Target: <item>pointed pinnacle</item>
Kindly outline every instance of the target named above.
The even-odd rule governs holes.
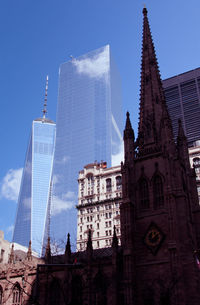
[[[126,124],[125,129],[131,129],[132,128],[130,120],[130,115],[128,111],[126,114]]]
[[[129,112],[127,112],[126,117],[127,115],[126,122],[124,133],[124,139],[129,138],[133,139],[134,141],[134,132],[131,124]]]
[[[71,254],[71,248],[70,239],[70,235],[68,232],[67,238],[67,242],[66,246],[65,253]]]
[[[29,245],[27,253],[27,259],[30,260],[31,260],[32,254],[31,243],[31,239],[29,242]]]
[[[118,239],[116,233],[116,228],[114,224],[113,240],[112,241],[112,247],[118,247]]]
[[[14,263],[14,244],[12,244],[12,245],[9,258],[9,263]]]
[[[179,117],[178,122],[178,137],[183,138],[184,137],[185,139],[185,135],[182,123],[181,119]]]
[[[143,14],[145,17],[147,14],[147,10],[145,5],[144,3]]]
[[[92,249],[92,240],[91,235],[91,231],[89,228],[88,235],[87,247],[87,251],[89,249]]]
[[[48,237],[48,239],[45,252],[45,257],[48,261],[50,259],[51,255],[50,241],[50,237]]]

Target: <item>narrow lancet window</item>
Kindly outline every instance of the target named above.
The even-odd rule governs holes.
[[[163,184],[162,179],[160,175],[156,175],[153,180],[153,185],[154,201],[154,207],[157,209],[163,206],[164,204],[164,199],[163,188]]]
[[[21,289],[19,285],[20,284],[16,284],[13,289],[13,296],[12,305],[21,305],[22,303]]]
[[[141,209],[148,209],[149,207],[149,193],[148,182],[145,178],[141,179],[139,184],[140,194],[140,205]]]

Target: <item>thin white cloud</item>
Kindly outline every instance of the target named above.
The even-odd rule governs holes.
[[[122,142],[119,148],[119,152],[116,154],[112,154],[112,166],[116,166],[121,164],[121,161],[125,160],[124,159],[124,151],[123,142]]]
[[[14,225],[10,225],[7,229],[7,231],[6,229],[7,233],[13,233],[14,227]]]
[[[64,193],[61,197],[55,196],[53,196],[52,200],[53,204],[51,210],[51,215],[54,216],[61,213],[61,212],[65,211],[74,207],[76,202],[75,199],[76,198],[74,192],[73,192],[70,191],[65,194]]]
[[[18,198],[20,187],[21,182],[22,174],[23,169],[21,168],[17,169],[10,169],[6,174],[2,180],[1,182],[0,191],[0,198],[3,198],[14,201],[16,202]]]
[[[72,63],[75,65],[79,74],[84,74],[92,78],[100,78],[107,75],[107,74],[109,70],[109,53],[108,55],[109,50],[109,46],[105,46],[103,51],[100,53],[90,58],[77,59],[73,59]]]

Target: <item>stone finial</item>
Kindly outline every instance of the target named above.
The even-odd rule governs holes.
[[[130,119],[130,115],[129,112],[127,112],[126,117],[126,123],[124,133],[124,140],[128,139],[128,138],[133,140],[133,142],[135,138],[134,134],[134,131],[133,131]]]
[[[114,225],[114,229],[112,243],[112,248],[117,249],[118,247],[118,238],[116,234],[116,228]]]
[[[27,253],[27,260],[30,261],[32,260],[32,254],[31,243],[31,239],[29,242],[29,245]]]
[[[93,252],[92,240],[91,233],[92,235],[90,228],[88,231],[88,235],[87,246],[86,251],[88,259],[91,259]]]
[[[14,263],[14,244],[12,244],[12,245],[9,257],[8,263],[10,264]]]
[[[45,260],[47,263],[51,263],[51,252],[50,241],[50,237],[48,237],[46,248],[45,253]]]
[[[185,141],[186,138],[183,127],[181,119],[179,117],[178,122],[178,134],[177,141],[180,139],[184,139]]]
[[[68,232],[67,238],[67,242],[65,250],[65,259],[66,263],[70,263],[71,253],[71,248],[70,239],[70,235]]]

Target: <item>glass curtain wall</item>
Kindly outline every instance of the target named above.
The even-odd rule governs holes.
[[[59,88],[57,112],[57,127],[54,164],[51,209],[50,233],[52,241],[63,248],[67,233],[71,233],[71,240],[75,250],[76,228],[76,224],[77,220],[75,207],[78,201],[78,185],[77,181],[79,172],[86,164],[102,160],[107,161],[108,166],[119,164],[122,159],[123,152],[122,145],[122,112],[121,87],[119,74],[111,56],[109,44],[105,46],[79,57],[62,64],[59,73]]]
[[[28,247],[30,239],[32,243],[32,249],[41,255],[45,229],[45,225],[49,216],[47,212],[48,211],[48,207],[53,161],[55,137],[55,131],[56,125],[52,121],[45,119],[38,119],[33,121],[30,142],[28,148],[23,174],[18,202],[18,207],[13,237],[13,241]]]

